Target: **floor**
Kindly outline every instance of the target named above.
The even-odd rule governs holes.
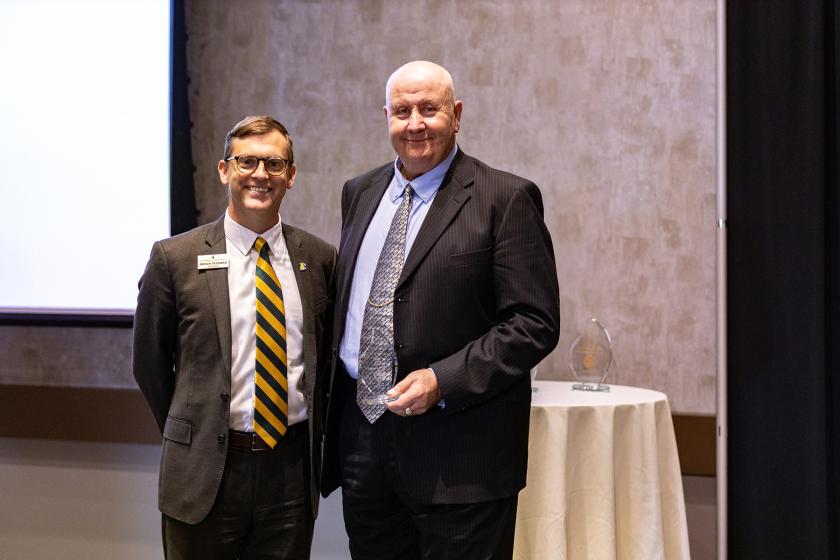
[[[155,445],[110,444],[0,438],[0,494],[3,498],[0,514],[0,558],[19,560],[46,560],[60,557],[64,560],[94,560],[98,559],[149,560],[162,558],[160,543],[160,516],[156,504],[159,447]],[[715,478],[699,477],[684,477],[684,485],[692,558],[696,560],[713,560],[715,556]],[[330,498],[322,502],[313,545],[312,560],[342,560],[348,558],[346,536],[341,519],[340,494],[334,493]]]

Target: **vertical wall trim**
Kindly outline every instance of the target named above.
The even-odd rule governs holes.
[[[196,208],[191,141],[191,125],[188,95],[189,79],[187,65],[186,43],[188,36],[186,31],[185,0],[171,0],[170,61],[170,233],[173,235],[187,231],[196,227],[198,213]]]
[[[727,560],[727,450],[728,429],[727,418],[727,268],[726,241],[727,223],[726,194],[726,61],[726,0],[717,0],[716,68],[717,72],[716,103],[716,122],[717,222],[716,317],[717,321],[716,336],[717,355],[716,412],[717,423],[716,438],[717,537],[717,560]]]

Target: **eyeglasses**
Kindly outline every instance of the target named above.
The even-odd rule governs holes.
[[[286,159],[279,157],[259,158],[255,156],[248,155],[230,156],[225,161],[235,160],[235,164],[238,171],[244,174],[249,174],[256,171],[260,162],[264,162],[264,168],[267,174],[273,176],[282,175],[286,169],[288,163]]]

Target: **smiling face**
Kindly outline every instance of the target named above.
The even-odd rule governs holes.
[[[252,173],[240,173],[234,160],[228,161],[221,160],[218,164],[219,175],[222,183],[228,186],[229,194],[228,212],[233,220],[256,233],[262,233],[277,223],[280,205],[287,190],[292,188],[297,170],[294,164],[289,165],[282,175],[272,176],[266,172],[265,163],[261,161]],[[272,130],[266,133],[245,136],[232,139],[230,156],[250,155],[259,158],[279,157],[288,160],[290,155],[288,141],[278,130]]]
[[[410,180],[429,171],[441,162],[452,150],[459,127],[462,105],[461,101],[455,101],[451,79],[444,69],[434,64],[425,62],[408,63],[396,71],[389,81],[384,111],[389,124],[391,142],[403,165],[402,173]]]

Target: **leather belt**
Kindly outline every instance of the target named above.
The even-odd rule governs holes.
[[[260,436],[253,432],[248,432],[233,430],[229,430],[228,434],[229,438],[229,446],[232,448],[253,451],[271,451],[272,449]],[[284,445],[296,442],[302,437],[308,437],[307,421],[303,421],[295,424],[288,428],[286,433],[278,442],[274,449],[280,448]]]

